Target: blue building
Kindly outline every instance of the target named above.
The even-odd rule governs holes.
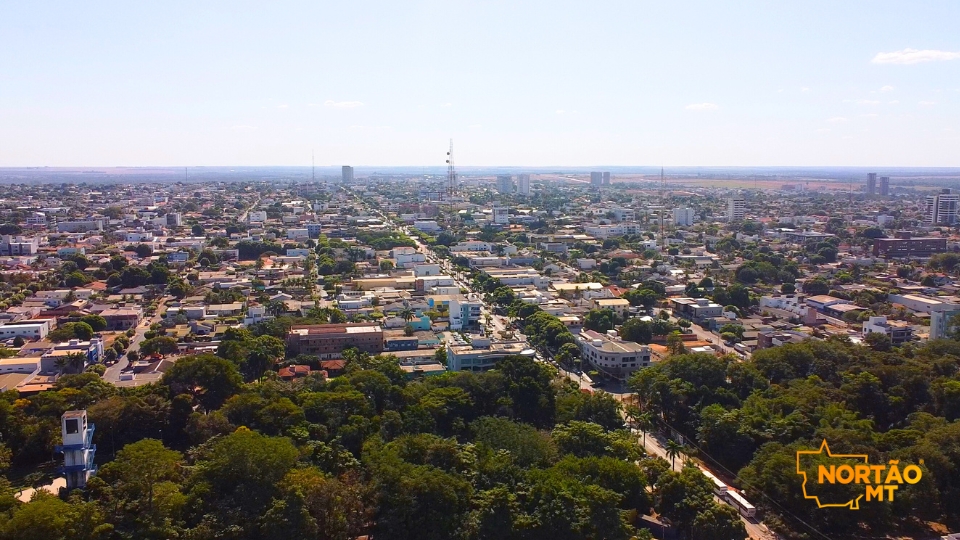
[[[88,479],[98,471],[94,461],[96,446],[91,443],[95,428],[94,424],[88,423],[86,410],[66,411],[62,416],[61,423],[63,444],[55,446],[55,452],[64,454],[64,465],[59,469],[60,473],[65,475],[67,491],[85,488]]]

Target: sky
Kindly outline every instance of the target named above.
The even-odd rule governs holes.
[[[317,165],[442,165],[451,138],[457,164],[473,166],[588,166],[592,165],[705,166],[960,166],[960,1],[932,2],[732,2],[456,0],[261,2],[165,2],[0,2],[0,166],[117,166],[310,165],[313,154]]]

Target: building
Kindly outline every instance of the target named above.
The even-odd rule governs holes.
[[[894,345],[899,345],[907,342],[913,340],[913,329],[909,324],[898,321],[888,321],[885,316],[872,316],[864,323],[862,332],[865,338],[869,333],[880,333],[889,337]]]
[[[39,249],[39,241],[37,237],[28,237],[20,236],[2,235],[0,238],[0,255],[14,256],[25,255],[35,255]]]
[[[593,187],[599,187],[602,185],[603,177],[603,172],[590,172],[590,185]]]
[[[297,326],[292,327],[287,336],[287,346],[295,354],[306,354],[315,355],[322,359],[340,358],[344,349],[355,348],[371,354],[380,354],[384,349],[383,330],[377,323],[363,323],[361,324],[328,324]]]
[[[632,373],[640,369],[651,365],[651,352],[648,346],[629,341],[625,341],[589,330],[581,331],[576,340],[581,352],[581,358],[598,371],[610,377],[623,381],[627,380]]]
[[[172,212],[167,214],[166,215],[166,225],[169,227],[178,227],[182,226],[182,213]]]
[[[889,196],[889,186],[890,176],[884,176],[880,178],[879,195],[884,197]]]
[[[958,208],[960,208],[960,194],[953,194],[950,189],[943,189],[939,194],[926,196],[924,203],[924,224],[929,225],[951,225],[957,222]]]
[[[8,324],[0,325],[0,339],[5,340],[18,337],[22,337],[26,340],[43,340],[51,330],[54,322],[53,319],[30,319]]]
[[[530,174],[519,174],[517,177],[517,192],[519,195],[528,196],[530,195]]]
[[[57,232],[76,233],[80,233],[94,231],[103,231],[103,220],[86,220],[84,221],[69,221],[59,222],[57,225]]]
[[[349,184],[353,183],[354,179],[354,168],[351,166],[342,166],[342,170],[341,181],[342,184]]]
[[[696,320],[722,316],[723,306],[712,302],[708,299],[702,298],[674,298],[670,300],[674,315]]]
[[[305,226],[307,230],[308,234],[310,238],[317,238],[320,236],[322,228],[321,224],[317,223],[306,223]]]
[[[934,254],[947,252],[947,239],[936,237],[912,237],[909,232],[897,232],[895,238],[878,238],[873,241],[873,256],[889,259],[894,258],[929,257]]]
[[[745,216],[745,199],[741,197],[732,197],[728,199],[728,207],[727,216],[729,221],[742,221]]]
[[[104,310],[99,314],[107,321],[107,329],[113,331],[123,331],[132,328],[136,328],[139,324],[143,317],[143,312],[141,308],[124,307]]]
[[[267,219],[267,211],[249,211],[247,217],[247,221],[250,223],[264,223]]]
[[[621,298],[595,298],[593,301],[595,308],[599,310],[610,310],[616,313],[620,318],[625,317],[629,313],[630,305],[628,300]]]
[[[531,357],[535,356],[535,350],[527,348],[526,342],[514,341],[493,342],[489,337],[475,337],[470,344],[454,341],[448,342],[446,346],[447,354],[447,370],[452,371],[485,371],[495,367],[497,362],[509,356],[524,356]]]
[[[499,225],[505,225],[509,224],[509,208],[505,207],[498,206],[494,206],[492,210],[492,220],[494,224]]]
[[[413,227],[421,232],[430,233],[440,232],[441,228],[439,224],[435,221],[431,220],[418,220],[414,222]]]
[[[611,176],[610,172],[603,172],[602,175],[602,185],[610,185],[611,183]]]
[[[87,480],[97,472],[97,467],[94,463],[94,458],[96,447],[92,442],[95,425],[88,422],[86,410],[66,411],[61,417],[62,437],[62,444],[55,446],[55,452],[64,454],[64,464],[58,472],[65,475],[67,491],[86,488]]]
[[[868,173],[868,175],[865,193],[868,196],[872,196],[876,194],[877,180],[877,173]]]
[[[503,194],[511,194],[513,191],[513,183],[511,175],[498,175],[496,180],[498,193]]]
[[[690,226],[694,224],[695,218],[695,211],[691,208],[678,208],[673,210],[673,217],[674,225],[679,226]]]
[[[454,299],[449,300],[449,326],[451,330],[461,330],[479,322],[481,314],[482,303],[478,301],[473,301]]]
[[[944,339],[948,338],[950,333],[955,329],[952,323],[954,318],[960,314],[960,305],[945,303],[930,312],[930,326],[929,339]]]

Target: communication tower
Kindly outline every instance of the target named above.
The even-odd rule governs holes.
[[[447,153],[447,157],[446,162],[448,166],[447,177],[447,189],[446,189],[448,198],[452,198],[458,189],[457,175],[455,170],[452,139],[450,139],[449,151]]]

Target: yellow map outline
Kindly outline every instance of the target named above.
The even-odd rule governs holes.
[[[801,470],[800,461],[801,454],[817,455],[822,454],[825,449],[829,458],[861,458],[865,464],[868,464],[868,455],[864,454],[832,454],[825,438],[818,450],[796,451],[797,473],[803,477],[803,481],[802,488],[805,499],[814,499],[819,508],[839,508],[848,507],[852,510],[859,510],[859,504],[864,495],[860,495],[854,500],[847,501],[846,503],[821,503],[817,495],[807,495],[806,485],[808,480],[806,471]]]

